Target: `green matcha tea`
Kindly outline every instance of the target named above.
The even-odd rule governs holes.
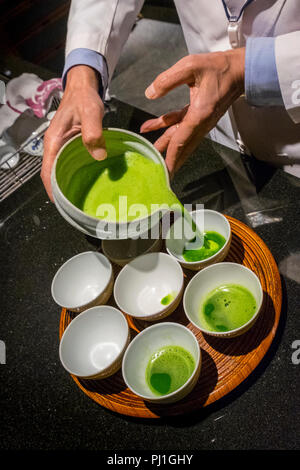
[[[189,378],[192,374],[195,368],[195,361],[192,355],[182,347],[174,345],[170,345],[162,348],[157,351],[151,356],[146,369],[146,382],[153,393],[157,395],[165,395],[171,393],[181,387]]]
[[[227,240],[223,236],[216,232],[212,231],[208,231],[204,233],[204,238],[202,248],[190,250],[184,249],[183,253],[183,257],[186,261],[191,262],[200,261],[208,258],[212,256],[218,252],[225,244]]]
[[[80,167],[65,180],[64,187],[64,193],[69,201],[88,215],[110,222],[129,222],[146,217],[163,208],[180,212],[192,230],[188,236],[187,242],[197,234],[197,245],[193,244],[195,248],[201,248],[203,241],[203,236],[199,231],[189,212],[183,206],[169,187],[166,181],[164,166],[134,151],[126,151],[122,155],[109,157],[102,161],[91,161],[85,165]],[[60,171],[63,174],[63,167]],[[68,166],[64,171],[67,172]]]
[[[119,156],[109,157],[102,161],[94,161],[78,169],[71,178],[66,191],[66,197],[77,207],[87,214],[113,222],[126,220],[131,221],[137,218],[151,215],[152,211],[151,205],[157,204],[160,206],[166,203],[168,206],[177,205],[183,209],[181,204],[167,185],[163,166],[135,152],[127,151]],[[99,214],[99,206],[110,205],[114,207],[116,212],[115,216],[109,213]],[[126,205],[120,207],[119,196],[127,196]],[[143,205],[145,208],[138,208],[137,205]],[[130,207],[133,212],[130,214]]]
[[[224,284],[211,291],[202,302],[200,306],[200,318],[201,326],[208,331],[223,332],[229,331],[240,327],[249,321],[253,316],[256,310],[256,302],[251,292],[243,286],[235,284]]]

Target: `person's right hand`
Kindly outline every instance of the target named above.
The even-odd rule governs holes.
[[[107,155],[105,147],[105,142],[102,133],[102,121],[104,114],[104,105],[99,95],[99,89],[97,73],[92,68],[83,65],[79,65],[70,69],[68,72],[66,88],[60,105],[44,137],[44,153],[41,173],[41,177],[49,197],[53,201],[51,185],[51,169],[56,156],[59,150],[64,143],[73,136],[81,132],[83,142],[90,154],[97,160],[101,160],[105,159]]]

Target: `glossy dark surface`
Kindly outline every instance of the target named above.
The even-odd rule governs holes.
[[[61,264],[74,255],[85,250],[97,250],[99,241],[86,238],[67,223],[48,199],[38,175],[0,205],[0,250],[1,283],[0,339],[6,344],[6,364],[0,364],[0,378],[1,416],[0,439],[2,449],[83,449],[88,450],[153,449],[299,449],[300,423],[299,365],[292,363],[293,341],[299,340],[300,270],[299,226],[300,214],[300,180],[279,170],[270,173],[266,181],[257,181],[258,195],[249,190],[244,200],[241,195],[247,186],[225,166],[220,156],[222,149],[205,141],[176,176],[171,186],[183,203],[204,203],[206,208],[219,210],[251,225],[266,243],[277,261],[282,277],[284,300],[281,319],[277,335],[268,353],[259,366],[241,386],[225,398],[211,406],[187,416],[169,420],[139,420],[115,414],[101,407],[84,395],[61,365],[58,356],[60,308],[52,301],[50,289],[52,278]],[[115,110],[106,115],[104,124],[136,131],[148,115],[127,105],[113,102]],[[266,170],[259,169],[258,174],[266,174]]]

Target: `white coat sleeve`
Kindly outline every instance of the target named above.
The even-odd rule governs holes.
[[[283,35],[277,36],[275,40],[275,52],[277,72],[282,96],[285,107],[292,120],[296,123],[300,123],[300,30]]]
[[[68,25],[66,45],[66,56],[73,50],[79,48],[84,48],[96,51],[104,56],[106,60],[108,68],[109,78],[111,78],[123,47],[129,35],[138,14],[141,9],[144,2],[143,0],[72,0],[68,20]]]

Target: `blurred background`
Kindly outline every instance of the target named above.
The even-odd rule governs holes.
[[[110,93],[123,101],[157,115],[174,107],[174,97],[177,106],[186,105],[188,98],[188,90],[177,89],[168,96],[158,102],[149,102],[144,97],[144,91],[147,86],[156,75],[172,65],[187,53],[186,46],[173,0],[146,0],[128,41],[125,46],[111,82]],[[47,1],[41,0],[0,0],[0,72],[10,78],[26,71],[44,75],[44,78],[60,77],[64,66],[64,51],[67,28],[67,23],[70,1],[54,0]]]

